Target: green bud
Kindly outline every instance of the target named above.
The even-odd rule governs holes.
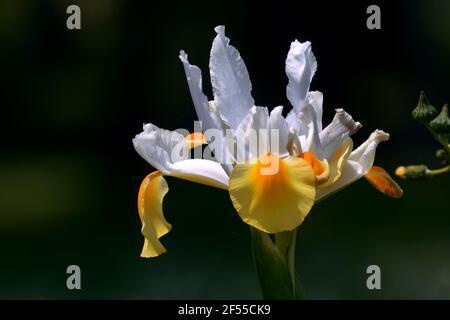
[[[447,152],[443,149],[438,149],[435,155],[438,160],[444,165],[448,163],[448,156]]]
[[[401,166],[396,169],[395,174],[401,178],[406,179],[417,179],[424,178],[428,177],[429,171],[429,169],[424,165],[411,165],[407,166]]]
[[[448,104],[445,104],[442,108],[441,112],[440,113],[435,119],[430,122],[430,127],[437,133],[442,134],[446,134],[450,133],[450,119],[448,115]]]
[[[412,118],[417,121],[421,123],[426,124],[437,116],[438,112],[437,111],[429,102],[424,92],[425,91],[421,91],[418,103],[415,109],[413,109],[412,114]]]

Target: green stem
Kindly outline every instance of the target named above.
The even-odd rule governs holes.
[[[427,174],[430,176],[433,176],[445,173],[450,172],[450,165],[439,169],[437,169],[429,170]]]
[[[302,299],[303,295],[299,279],[295,272],[295,246],[297,230],[275,234],[275,243],[268,234],[251,227],[252,245],[254,262],[264,299],[281,299],[285,300]]]

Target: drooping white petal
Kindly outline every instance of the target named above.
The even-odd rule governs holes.
[[[375,130],[364,143],[360,145],[357,149],[352,152],[348,160],[357,163],[357,170],[358,174],[364,175],[369,171],[373,164],[375,156],[375,152],[377,147],[380,142],[389,140],[389,134],[381,130]]]
[[[212,185],[219,188],[227,185],[228,177],[221,165],[217,162],[204,159],[188,159],[190,154],[188,144],[183,136],[177,132],[161,129],[152,124],[145,124],[143,132],[139,134],[133,139],[133,143],[136,150],[141,156],[155,168],[165,175],[176,176],[188,180]],[[201,181],[207,181],[211,180],[209,184]]]
[[[335,153],[345,139],[357,131],[361,126],[360,122],[355,122],[351,116],[346,112],[342,109],[336,109],[336,113],[331,123],[325,128],[320,132],[320,140],[323,147],[325,151],[325,157],[329,160]]]
[[[206,96],[203,92],[202,85],[202,76],[200,68],[194,65],[191,65],[188,60],[188,55],[184,51],[180,51],[179,57],[183,64],[190,91],[196,112],[199,120],[202,121],[202,128],[204,131],[213,128],[222,129],[222,123],[218,114],[218,113],[211,110],[209,104],[208,100]]]
[[[360,145],[357,149],[353,151],[348,159],[341,176],[336,182],[328,187],[322,189],[318,189],[316,199],[316,201],[320,200],[330,195],[357,180],[367,174],[373,165],[376,149],[378,145],[381,141],[387,141],[390,135],[380,130],[375,130],[364,143]]]
[[[316,59],[311,49],[311,42],[307,42],[301,43],[296,40],[291,43],[290,49],[287,56],[285,70],[289,80],[286,91],[287,92],[287,96],[293,107],[296,112],[299,113],[305,105],[307,92],[308,93],[311,81],[317,68],[317,64]]]
[[[150,123],[143,125],[143,131],[134,138],[133,142],[135,149],[138,153],[140,155],[155,168],[164,173],[169,173],[174,162],[174,151],[184,151],[178,149],[182,148],[182,145],[184,138],[182,135],[174,131],[172,131],[161,129]],[[176,155],[179,156],[180,152]]]
[[[270,152],[275,155],[279,157],[284,157],[288,155],[289,129],[288,125],[285,119],[282,115],[283,108],[282,106],[278,106],[271,111],[270,116],[268,120],[268,132],[270,144]]]
[[[173,172],[169,175],[176,177],[195,182],[219,188],[224,189],[228,189],[228,179],[229,179],[227,174],[219,163],[210,160],[198,159],[187,159],[174,163],[172,167]]]
[[[225,26],[219,26],[215,28],[217,34],[212,45],[210,57],[210,73],[214,96],[220,115],[227,125],[232,128],[236,128],[241,121],[254,105],[254,101],[251,95],[251,91],[252,87],[246,66],[239,53],[234,47],[229,44],[230,40],[225,35]]]

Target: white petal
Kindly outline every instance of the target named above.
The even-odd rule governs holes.
[[[196,112],[199,120],[202,121],[202,127],[203,131],[213,128],[222,129],[222,124],[217,112],[210,111],[209,103],[207,98],[204,94],[202,90],[202,77],[201,70],[197,66],[189,64],[188,57],[184,51],[180,51],[179,57],[183,64],[190,91]]]
[[[331,123],[324,129],[320,133],[320,140],[323,147],[325,151],[325,157],[329,160],[334,155],[336,151],[345,139],[357,131],[361,126],[360,122],[355,122],[351,116],[346,112],[342,109],[336,109],[336,113]]]
[[[353,161],[357,163],[357,171],[361,176],[366,174],[372,166],[374,161],[376,148],[381,141],[387,141],[389,138],[389,134],[381,130],[375,130],[364,143],[360,145],[357,149],[352,152],[348,160],[349,161]]]
[[[322,130],[322,120],[323,110],[322,106],[323,102],[323,94],[318,91],[312,91],[307,94],[305,103],[312,106],[316,115],[316,127],[320,133]],[[286,118],[289,128],[293,128],[298,132],[301,125],[299,117],[297,112],[293,108],[288,114]]]
[[[268,109],[265,107],[260,107],[254,106],[239,124],[234,133],[235,143],[236,141],[237,162],[242,163],[251,159],[255,159],[261,155],[266,155],[269,151],[269,142],[267,132],[267,127],[269,116]]]
[[[164,173],[168,173],[171,172],[171,168],[174,161],[172,152],[183,142],[184,138],[182,135],[174,131],[170,131],[159,128],[150,123],[143,126],[143,131],[134,138],[133,141],[134,146],[139,155],[140,155],[155,168]]]
[[[309,91],[306,97],[306,103],[312,105],[313,108],[316,114],[317,126],[318,131],[321,132],[322,130],[322,125],[323,107],[322,109],[323,101],[323,96],[322,92],[318,91]]]
[[[317,125],[316,113],[311,105],[306,105],[302,111],[299,115],[300,123],[300,128],[298,133],[300,141],[302,145],[302,151],[308,151],[314,153],[316,157],[320,160],[324,160],[324,153],[323,148],[320,141]]]
[[[172,167],[173,172],[169,175],[187,180],[215,187],[224,189],[228,190],[228,176],[220,164],[216,162],[210,160],[198,159],[187,159],[174,163]]]
[[[251,95],[251,84],[246,66],[239,53],[233,46],[229,45],[229,40],[225,35],[225,29],[223,25],[215,28],[217,35],[213,42],[210,57],[210,75],[215,98],[221,117],[229,127],[236,128],[240,122],[254,105],[254,101]]]
[[[284,157],[289,154],[288,150],[289,130],[288,125],[286,121],[282,115],[283,108],[282,106],[278,106],[271,111],[270,116],[268,122],[268,133],[270,137],[270,152],[275,155],[279,157]],[[279,139],[273,140],[272,138],[276,131]]]
[[[291,130],[298,133],[300,130],[300,126],[301,126],[300,122],[299,115],[293,108],[288,114],[286,117],[286,122],[287,122],[290,129]]]
[[[317,64],[316,59],[311,49],[311,42],[307,42],[301,43],[296,40],[291,43],[290,49],[287,56],[285,69],[289,82],[286,90],[288,98],[296,112],[299,113],[305,105],[307,92],[308,93],[311,81],[317,68]]]
[[[390,135],[380,130],[375,130],[365,142],[352,152],[348,160],[340,178],[332,185],[322,189],[318,189],[317,192],[316,201],[320,200],[350,184],[367,174],[373,165],[377,146],[382,141],[387,141]]]

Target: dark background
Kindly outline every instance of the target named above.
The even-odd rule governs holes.
[[[319,66],[311,87],[324,93],[324,124],[332,118],[334,108],[343,107],[365,125],[353,139],[358,145],[376,128],[391,132],[391,140],[379,147],[376,162],[392,173],[401,164],[426,163],[435,168],[434,152],[437,145],[425,129],[411,120],[410,113],[422,88],[437,108],[450,99],[448,88],[450,77],[450,1],[308,1],[257,3],[228,1],[196,3],[117,1],[10,1],[0,0],[0,298],[260,298],[259,288],[252,264],[248,227],[240,221],[229,200],[227,192],[168,178],[170,190],[164,201],[164,213],[174,229],[161,240],[169,252],[157,259],[145,260],[138,257],[143,243],[136,205],[137,191],[142,178],[153,169],[135,152],[131,141],[146,121],[167,129],[192,128],[195,115],[178,52],[186,49],[192,63],[202,67],[205,93],[212,97],[207,68],[214,26],[224,23],[232,44],[238,48],[247,65],[253,85],[253,96],[258,105],[290,107],[285,92],[284,62],[291,40],[311,41]],[[450,234],[449,175],[425,181],[400,181],[406,195],[398,201],[376,192],[366,181],[361,180],[314,208],[300,229],[298,240],[297,264],[308,298],[318,299],[327,298],[450,298]],[[382,272],[382,291],[369,291],[366,287],[366,267],[372,264],[380,265]],[[82,272],[82,291],[66,290],[66,267],[72,264],[80,265]],[[66,6],[77,3],[81,8],[82,30],[71,31],[66,28]],[[368,30],[366,9],[371,3],[381,6],[382,30]]]

